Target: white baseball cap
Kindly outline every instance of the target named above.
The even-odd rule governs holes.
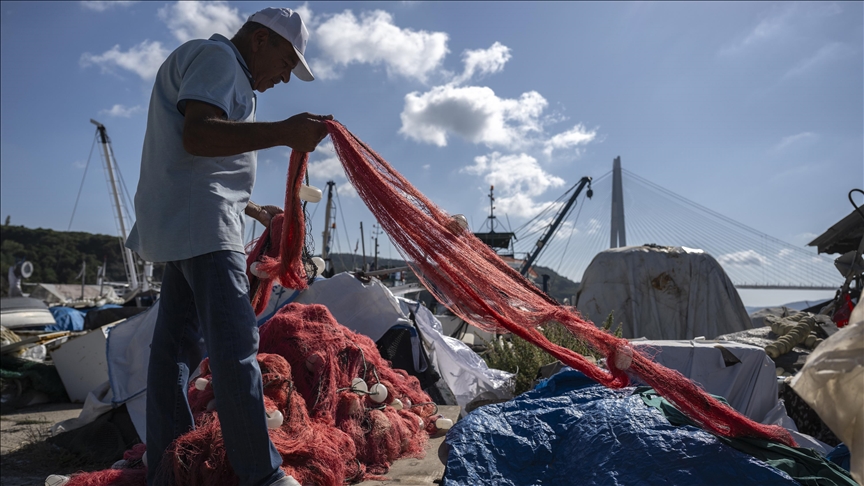
[[[304,53],[308,42],[309,33],[298,13],[287,8],[265,8],[249,17],[248,21],[256,22],[270,28],[292,44],[299,57],[300,61],[292,71],[297,78],[303,81],[313,81],[314,77],[304,57]]]

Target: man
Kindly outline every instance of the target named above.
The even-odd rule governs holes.
[[[159,470],[163,454],[174,439],[195,427],[186,394],[189,377],[202,360],[199,343],[202,337],[210,360],[213,389],[228,458],[242,485],[298,484],[279,469],[282,459],[268,437],[260,370],[257,364],[258,330],[250,302],[243,241],[244,212],[266,225],[279,208],[270,206],[260,207],[249,200],[255,176],[257,150],[280,145],[311,153],[327,134],[323,121],[333,118],[305,113],[274,123],[255,122],[256,91],[262,92],[295,76],[307,82],[314,79],[303,56],[309,34],[298,14],[287,8],[268,8],[253,14],[230,41],[217,33],[208,40],[193,40],[182,45],[167,58],[158,72],[151,97],[136,201],[136,221],[126,245],[149,261],[166,262],[159,311],[151,347],[148,373],[146,437],[149,485],[157,484],[164,478]]]

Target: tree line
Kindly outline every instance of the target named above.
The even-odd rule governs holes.
[[[119,282],[126,282],[125,269],[121,254],[122,250],[121,241],[117,236],[113,236],[80,232],[68,232],[39,228],[34,229],[6,224],[0,227],[0,279],[3,297],[8,295],[9,283],[7,277],[9,268],[22,260],[30,261],[34,268],[33,275],[24,281],[23,290],[28,292],[28,283],[81,283],[79,275],[85,262],[86,264],[84,279],[87,284],[96,284],[98,267],[106,263],[105,280]],[[154,271],[154,279],[161,281],[161,266],[157,265]]]

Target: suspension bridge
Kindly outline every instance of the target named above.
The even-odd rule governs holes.
[[[621,167],[619,157],[610,172],[592,180],[593,198],[580,196],[533,264],[546,267],[576,282],[581,281],[582,274],[596,254],[611,247],[652,244],[700,249],[713,256],[722,266],[738,289],[752,289],[837,290],[843,279],[833,264],[833,259],[819,254],[813,249],[802,248],[785,242],[728,218]],[[541,213],[513,231],[515,238],[513,249],[517,256],[531,253],[549,224],[575,190],[576,185]]]

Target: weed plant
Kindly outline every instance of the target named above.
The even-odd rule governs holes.
[[[533,344],[518,337],[509,334],[500,336],[491,342],[486,342],[486,351],[481,354],[488,367],[514,373],[513,390],[515,396],[533,388],[540,367],[558,361],[543,350]],[[543,335],[551,342],[598,361],[602,356],[596,353],[586,344],[558,322],[552,322],[540,329]],[[603,329],[609,333],[613,322],[613,313],[609,313],[603,324]],[[617,337],[621,337],[622,332],[620,324],[613,333]]]

